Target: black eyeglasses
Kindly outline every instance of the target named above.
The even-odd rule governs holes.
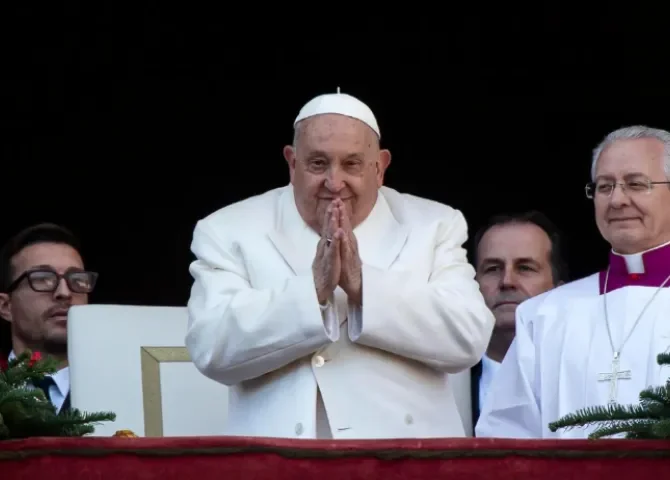
[[[14,291],[24,279],[27,279],[30,286],[35,292],[54,292],[59,286],[61,279],[65,279],[68,287],[72,292],[87,294],[92,292],[95,287],[98,276],[98,273],[78,270],[70,270],[64,274],[60,274],[52,270],[42,268],[40,269],[28,270],[15,279],[9,287],[7,293]]]

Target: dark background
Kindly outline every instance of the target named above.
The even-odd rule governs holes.
[[[533,12],[444,13],[401,25],[378,18],[343,22],[336,28],[293,16],[290,21],[279,20],[271,11],[269,19],[236,17],[233,12],[204,11],[184,2],[172,8],[160,4],[136,2],[127,13],[97,3],[88,7],[19,6],[1,17],[4,32],[3,115],[6,119],[2,145],[3,221],[0,242],[38,220],[57,222],[72,228],[84,241],[87,265],[101,274],[94,303],[184,305],[189,295],[190,238],[196,221],[222,206],[289,182],[281,150],[291,140],[293,120],[302,105],[316,95],[342,89],[369,104],[379,119],[384,145],[394,153],[386,184],[396,189],[447,203],[463,211],[473,231],[492,214],[537,208],[551,217],[567,234],[569,262],[574,278],[601,268],[608,252],[593,223],[592,206],[582,193],[589,176],[591,150],[609,130],[635,123],[670,129],[664,14],[609,11],[593,17],[556,8]]]

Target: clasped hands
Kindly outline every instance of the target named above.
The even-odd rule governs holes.
[[[324,306],[338,285],[342,288],[347,295],[349,302],[359,306],[362,302],[362,263],[359,256],[357,243],[345,205],[340,199],[336,199],[327,208],[322,227],[321,237],[312,267],[318,300]]]

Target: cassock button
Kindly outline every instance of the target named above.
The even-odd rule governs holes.
[[[639,280],[639,275],[637,274],[631,274],[630,276],[632,280],[637,281],[635,280]]]
[[[325,363],[325,361],[323,357],[321,356],[316,356],[314,359],[314,365],[317,367],[322,367]]]
[[[303,435],[302,434],[304,429],[302,423],[297,423],[295,427],[295,432],[297,436]]]

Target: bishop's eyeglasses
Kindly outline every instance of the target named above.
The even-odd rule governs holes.
[[[15,290],[24,279],[26,279],[31,289],[37,292],[53,292],[57,290],[63,278],[71,292],[87,294],[92,292],[95,287],[99,273],[79,270],[70,270],[62,274],[48,268],[35,268],[24,272],[12,282],[7,291],[8,294]]]
[[[600,180],[596,182],[588,183],[585,188],[586,197],[593,200],[595,197],[606,198],[610,198],[618,185],[623,192],[630,195],[645,194],[649,194],[655,185],[670,184],[670,181],[655,181],[637,179],[621,182],[615,182],[608,180]]]

